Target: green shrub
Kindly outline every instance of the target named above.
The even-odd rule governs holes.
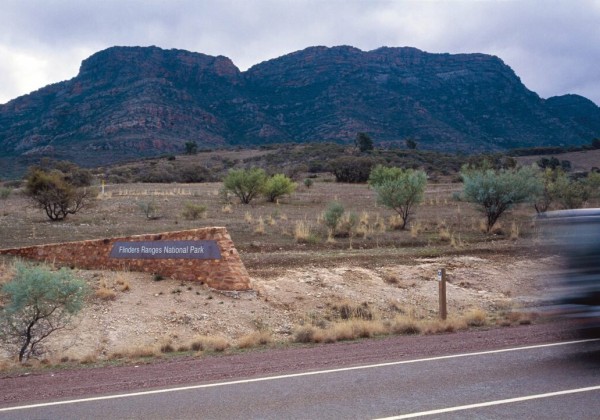
[[[373,141],[368,134],[367,134],[363,132],[359,132],[356,137],[355,140],[355,147],[362,153],[372,151],[374,148]]]
[[[556,175],[553,181],[547,188],[552,199],[563,209],[571,209],[583,207],[590,199],[598,197],[599,193],[600,178],[600,174],[596,173],[589,173],[584,179],[572,179],[560,170]]]
[[[63,329],[68,325],[72,317],[81,310],[89,291],[87,284],[82,280],[74,278],[69,270],[62,269],[56,272],[44,267],[29,266],[22,264],[17,264],[14,279],[2,287],[2,291],[7,297],[6,303],[0,310],[0,337],[3,343],[17,352],[20,362],[43,352],[42,341],[55,331]]]
[[[331,202],[328,206],[323,216],[323,221],[329,230],[332,235],[334,234],[339,224],[341,219],[344,212],[344,208],[342,204],[338,202]]]
[[[296,190],[297,184],[293,182],[290,178],[282,174],[276,174],[266,180],[265,184],[263,188],[263,193],[269,202],[275,202],[279,198],[285,195],[291,194]]]
[[[1,187],[0,190],[0,199],[7,199],[10,195],[13,189]]]
[[[461,172],[463,179],[463,200],[477,204],[486,217],[486,231],[489,233],[496,222],[503,213],[519,203],[533,201],[542,194],[543,185],[536,170],[530,166],[517,169],[500,170],[485,168],[474,169],[466,165]]]
[[[81,210],[88,202],[91,192],[90,188],[78,188],[73,184],[70,183],[62,172],[55,170],[48,172],[38,168],[33,168],[27,176],[26,193],[46,214],[49,219],[54,221],[63,220],[70,214],[74,214]]]
[[[184,209],[182,213],[182,217],[187,220],[196,220],[201,219],[206,217],[207,208],[205,205],[201,205],[188,202],[184,204]]]
[[[349,156],[336,159],[330,163],[337,182],[358,183],[362,183],[367,182],[372,168],[376,164],[375,160],[369,157],[354,157]]]
[[[260,168],[253,168],[251,169],[234,169],[230,170],[224,180],[224,188],[239,198],[241,203],[248,204],[257,196],[263,192],[267,178],[265,171]]]
[[[154,220],[160,218],[159,214],[159,210],[158,206],[154,200],[149,200],[151,201],[143,201],[138,203],[138,206],[142,212],[143,212],[147,219],[152,220]]]
[[[374,188],[377,194],[377,202],[396,211],[400,216],[402,220],[401,229],[405,229],[411,215],[415,206],[419,204],[422,200],[427,182],[427,176],[423,171],[410,169],[392,168],[388,168],[378,165],[373,171],[369,181]]]

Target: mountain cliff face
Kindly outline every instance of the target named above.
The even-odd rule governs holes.
[[[70,80],[51,85],[0,106],[0,163],[9,171],[45,156],[71,160],[84,165],[104,164],[126,159],[181,152],[186,141],[196,141],[200,147],[259,144],[292,141],[301,142],[331,140],[351,142],[359,131],[368,132],[376,142],[402,142],[408,137],[417,140],[419,147],[449,151],[477,151],[549,145],[578,145],[600,136],[600,109],[593,102],[576,95],[543,99],[526,88],[512,70],[497,57],[481,54],[430,54],[414,48],[382,48],[367,52],[351,47],[313,47],[258,64],[243,73],[226,57],[216,57],[180,50],[165,50],[155,47],[114,47],[97,53],[83,61],[78,75]]]

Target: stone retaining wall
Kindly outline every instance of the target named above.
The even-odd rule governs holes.
[[[55,264],[60,266],[75,267],[83,269],[138,271],[151,273],[180,280],[202,282],[213,288],[221,290],[251,290],[250,278],[225,227],[212,227],[182,231],[140,235],[126,237],[63,243],[0,250],[0,254],[11,255]],[[182,259],[178,258],[156,259],[115,258],[110,256],[113,245],[118,242],[159,241],[175,241],[216,241],[221,255],[221,259]]]

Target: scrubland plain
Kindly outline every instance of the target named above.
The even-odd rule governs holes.
[[[482,231],[482,218],[473,205],[456,200],[462,184],[447,182],[429,183],[423,203],[416,207],[407,230],[398,230],[399,223],[393,211],[377,205],[374,192],[365,185],[335,183],[326,175],[319,175],[308,188],[300,182],[295,194],[272,204],[260,199],[244,206],[233,199],[225,203],[219,193],[222,183],[182,184],[108,184],[89,207],[61,222],[50,222],[18,189],[0,201],[0,248],[6,248],[215,226],[226,226],[252,279],[252,291],[222,293],[197,283],[179,281],[143,273],[75,270],[75,275],[88,281],[95,291],[71,328],[48,339],[45,361],[52,363],[89,363],[125,359],[231,351],[260,346],[294,345],[305,342],[330,342],[392,334],[418,334],[445,333],[467,328],[503,327],[536,321],[535,303],[557,258],[544,252],[544,239],[535,223],[533,206],[521,205],[503,216],[490,235]],[[342,224],[332,236],[323,223],[323,212],[334,200],[342,204],[346,214],[356,213],[352,226]],[[448,321],[439,321],[437,269],[446,268],[448,283]],[[5,258],[0,261],[0,282],[9,280],[12,260]],[[141,210],[151,204],[156,213],[151,219]],[[12,355],[4,353],[5,366],[9,366]]]

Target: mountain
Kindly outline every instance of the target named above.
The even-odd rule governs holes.
[[[368,132],[376,143],[404,143],[405,138],[415,139],[421,148],[449,151],[486,151],[522,147],[587,144],[600,135],[600,108],[582,96],[572,95],[543,99],[525,87],[515,73],[497,57],[483,54],[432,54],[413,48],[381,48],[367,52],[348,46],[312,47],[258,64],[242,73],[227,57],[151,47],[114,47],[98,52],[82,62],[78,76],[70,80],[50,85],[0,106],[0,175],[19,172],[27,165],[44,156],[70,160],[88,166],[182,151],[186,141],[196,141],[200,148],[285,142],[335,141],[352,142],[357,132]]]

